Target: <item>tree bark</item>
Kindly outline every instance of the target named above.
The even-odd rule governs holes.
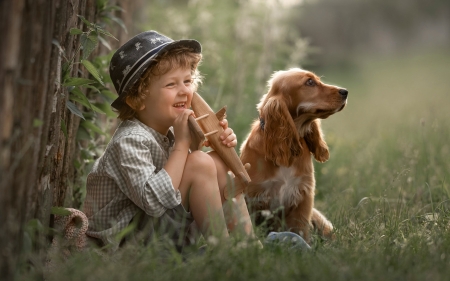
[[[69,35],[69,29],[75,27],[83,30],[83,24],[76,15],[82,15],[91,22],[96,22],[96,0],[1,0],[0,5],[0,25],[3,39],[0,45],[0,204],[0,275],[7,280],[13,279],[17,264],[21,255],[25,226],[30,220],[36,219],[45,227],[49,226],[51,206],[71,206],[72,191],[70,187],[74,181],[75,173],[73,161],[76,156],[76,135],[80,119],[65,108],[68,96],[67,88],[61,86],[61,67],[65,61],[64,57],[71,58],[79,43],[79,36]],[[122,41],[129,37],[118,27],[113,30],[106,28]],[[116,0],[111,2],[120,6],[134,7],[130,0]],[[41,234],[36,248],[46,248]],[[62,132],[61,126],[63,121],[67,128],[67,139]],[[72,76],[79,76],[78,68],[75,64],[72,71]],[[132,16],[129,10],[119,18]],[[115,47],[122,42],[116,42]]]

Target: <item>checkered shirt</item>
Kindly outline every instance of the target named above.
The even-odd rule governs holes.
[[[170,177],[163,167],[167,161],[174,142],[174,136],[171,130],[166,137],[136,119],[122,121],[114,134],[104,153],[95,163],[87,179],[87,192],[84,207],[84,211],[90,221],[87,235],[101,239],[104,244],[117,244],[116,235],[127,226],[135,215],[141,210],[151,217],[161,217],[167,209],[173,209],[181,203],[181,196],[179,191],[175,191]]]

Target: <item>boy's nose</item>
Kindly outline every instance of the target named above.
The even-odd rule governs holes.
[[[187,94],[192,92],[191,86],[187,86],[183,84],[183,85],[180,90],[180,92],[179,90],[180,94]]]

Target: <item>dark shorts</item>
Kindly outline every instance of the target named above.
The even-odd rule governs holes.
[[[147,215],[143,212],[137,214],[133,219],[131,223],[136,223],[136,231],[122,241],[121,245],[131,240],[138,241],[142,241],[146,244],[153,240],[169,242],[176,246],[180,250],[186,246],[195,244],[200,235],[197,229],[191,213],[186,211],[181,204],[172,209],[168,209],[162,216],[156,218]]]

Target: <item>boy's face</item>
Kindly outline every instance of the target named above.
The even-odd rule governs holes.
[[[147,96],[140,111],[137,112],[139,120],[148,126],[165,135],[170,126],[172,126],[177,116],[186,109],[190,108],[193,94],[193,90],[191,69],[177,68],[171,70],[167,73],[161,76],[150,76],[151,81],[146,93]]]

